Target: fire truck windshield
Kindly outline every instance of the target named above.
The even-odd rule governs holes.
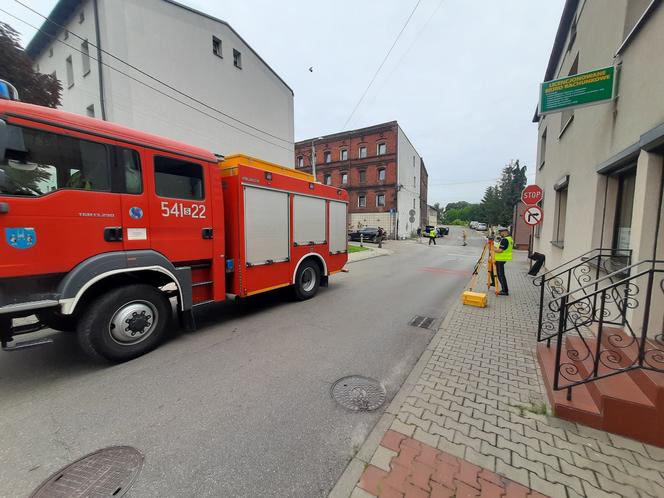
[[[109,154],[107,146],[103,144],[29,128],[6,125],[0,127],[0,195],[38,196],[62,189],[78,189],[100,191],[110,191],[111,187],[110,175]]]

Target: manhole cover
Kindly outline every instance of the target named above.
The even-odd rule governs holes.
[[[55,473],[32,493],[31,498],[91,498],[110,497],[117,498],[123,496],[130,488],[142,467],[144,456],[136,449],[126,446],[119,446],[103,449],[82,458]]]
[[[382,384],[376,380],[362,376],[354,375],[340,379],[333,384],[331,391],[332,397],[340,404],[344,407],[354,411],[373,411],[380,407],[385,401],[386,395],[386,391]]]
[[[434,322],[434,318],[421,316],[418,315],[413,318],[409,323],[409,325],[421,328],[425,328],[426,329],[430,328],[433,322]]]

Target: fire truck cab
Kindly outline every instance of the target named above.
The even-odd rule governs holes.
[[[170,297],[177,297],[177,316],[181,325],[193,329],[195,308],[203,304],[244,297],[290,285],[297,300],[312,298],[331,274],[341,271],[347,261],[347,191],[316,183],[311,175],[238,154],[223,160],[206,150],[109,123],[53,109],[0,99],[0,340],[5,351],[43,343],[40,339],[12,344],[15,337],[47,326],[57,330],[76,332],[85,353],[112,361],[125,361],[157,347],[173,318]],[[36,315],[39,322],[22,326],[20,318]]]

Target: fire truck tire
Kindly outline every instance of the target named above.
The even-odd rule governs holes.
[[[172,309],[169,301],[163,292],[149,285],[140,284],[122,287],[109,291],[95,299],[81,316],[77,329],[79,343],[86,354],[94,358],[118,362],[126,361],[142,355],[156,347],[162,340],[172,316]]]
[[[300,265],[296,273],[294,289],[294,293],[297,300],[306,300],[312,298],[317,292],[319,288],[321,278],[319,266],[311,260],[307,260]]]
[[[73,316],[63,315],[57,311],[49,310],[38,312],[36,314],[39,320],[50,328],[54,330],[68,332],[75,332],[77,328],[77,321]]]

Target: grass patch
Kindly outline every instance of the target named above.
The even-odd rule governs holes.
[[[548,415],[548,410],[546,402],[531,402],[529,406],[527,405],[509,405],[518,409],[520,416],[524,416],[525,412],[529,412],[538,415]]]
[[[368,250],[368,248],[355,245],[348,244],[348,252],[349,254]]]

